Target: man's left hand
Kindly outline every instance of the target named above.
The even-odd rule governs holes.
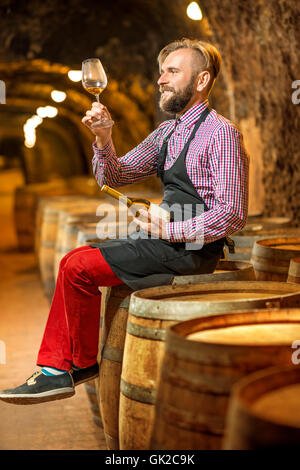
[[[134,217],[134,221],[143,231],[151,236],[151,235],[155,238],[167,239],[166,232],[166,227],[167,223],[162,219],[151,214],[147,211],[141,208],[138,212],[143,217]]]

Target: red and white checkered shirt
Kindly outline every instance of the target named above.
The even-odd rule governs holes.
[[[243,228],[246,222],[248,207],[248,183],[249,161],[248,156],[244,148],[242,136],[232,122],[218,114],[215,110],[211,110],[205,121],[201,125],[189,146],[186,158],[187,173],[198,194],[202,197],[209,210],[196,217],[184,221],[167,223],[166,230],[168,240],[175,242],[191,242],[201,237],[204,243],[209,243],[233,233]],[[104,184],[115,187],[139,181],[156,173],[158,156],[164,140],[171,131],[175,129],[168,143],[168,151],[165,163],[164,170],[169,169],[176,160],[190,136],[195,122],[199,119],[201,112],[209,105],[207,100],[192,107],[179,118],[165,121],[141,143],[121,158],[117,158],[113,145],[109,143],[101,150],[93,143],[94,154],[92,162],[94,174],[100,186]]]

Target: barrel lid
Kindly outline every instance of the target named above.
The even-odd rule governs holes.
[[[227,345],[234,344],[239,344],[235,332],[235,328],[239,332],[245,327],[253,328],[253,333],[257,327],[271,325],[278,328],[273,331],[273,327],[266,330],[266,333],[263,338],[253,338],[252,342],[248,335],[244,336],[240,336],[241,341],[240,344],[257,346],[260,345],[271,345],[272,335],[276,338],[276,344],[287,344],[290,348],[295,338],[299,336],[300,322],[300,308],[282,309],[253,309],[240,311],[207,317],[197,318],[185,321],[179,322],[169,328],[170,333],[174,334],[179,337],[184,338],[191,342]],[[282,337],[277,333],[281,326],[284,330],[285,326],[294,327],[287,332],[287,337]],[[224,337],[218,333],[218,330],[223,332]],[[233,333],[232,338],[233,342],[231,343],[230,332]],[[295,329],[295,325],[297,325],[298,335]],[[292,335],[289,339],[289,337],[292,331]]]
[[[245,414],[254,418],[272,424],[273,432],[276,426],[284,428],[284,432],[277,435],[282,440],[284,436],[287,441],[295,434],[289,436],[285,433],[296,428],[298,429],[298,440],[299,436],[300,426],[299,401],[300,371],[299,366],[287,365],[279,365],[254,372],[240,379],[232,388],[232,399]],[[295,390],[298,395],[289,397],[293,400],[284,401],[276,410],[272,405],[268,409],[264,406],[256,406],[263,404],[259,401],[265,396],[269,401],[271,394],[278,392],[287,390],[290,386],[298,386]],[[281,398],[284,399],[284,393]]]
[[[299,277],[300,277],[300,257],[296,258],[292,258],[290,261],[289,269],[288,274],[292,276]]]
[[[289,260],[293,257],[299,256],[300,252],[300,237],[289,237],[266,238],[260,240],[256,240],[253,249],[253,255],[260,256],[264,258],[275,258],[276,254],[280,256],[280,259],[284,259]]]
[[[251,308],[264,308],[271,302],[278,306],[290,300],[297,301],[300,305],[300,288],[299,284],[270,281],[216,281],[189,285],[169,286],[160,286],[141,290],[133,293],[130,300],[129,313],[138,317],[166,320],[175,320],[180,321],[186,319]]]
[[[245,280],[247,279],[252,280],[256,279],[253,266],[250,262],[239,260],[236,261],[220,260],[217,265],[215,270],[213,273],[205,274],[182,275],[178,276],[174,276],[172,281],[172,285],[182,285],[193,284],[203,282],[226,281],[241,280]]]

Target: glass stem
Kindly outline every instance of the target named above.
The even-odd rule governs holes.
[[[97,102],[99,103],[100,102],[99,99],[99,95],[95,95],[96,97]]]

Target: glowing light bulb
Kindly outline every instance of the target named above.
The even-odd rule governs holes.
[[[36,115],[32,116],[29,121],[32,125],[33,128],[34,126],[34,128],[41,124],[43,121],[43,120],[40,116]]]
[[[200,20],[204,17],[203,16],[202,12],[197,2],[191,2],[188,6],[186,11],[189,18],[195,20]]]
[[[75,82],[79,82],[82,78],[82,71],[80,70],[71,70],[68,72],[68,76],[71,81]]]
[[[66,98],[66,93],[62,91],[54,90],[51,93],[51,98],[56,102],[63,102]]]
[[[43,122],[43,118],[41,116],[37,115],[33,115],[32,117],[28,118],[26,122],[23,127],[25,140],[24,138],[24,145],[28,148],[32,148],[35,146],[36,140],[36,131],[35,129]],[[46,109],[41,107],[36,111]]]
[[[52,106],[46,106],[45,109],[47,113],[47,117],[50,118],[54,118],[58,113],[58,112],[57,108],[56,108]]]
[[[45,107],[38,107],[36,111],[36,112],[39,117],[43,118],[47,117],[47,109],[46,111]]]
[[[36,140],[35,138],[31,140],[32,139],[28,139],[27,136],[24,143],[27,148],[33,148],[35,146]]]

